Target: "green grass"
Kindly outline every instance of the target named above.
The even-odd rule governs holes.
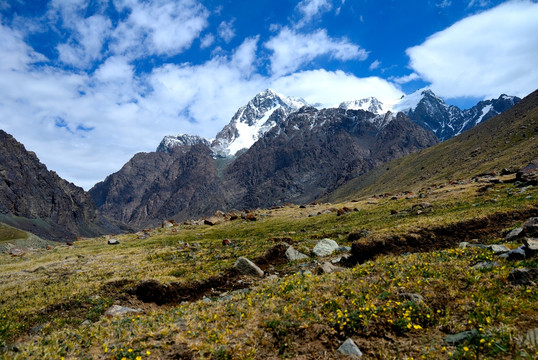
[[[531,359],[537,352],[518,340],[529,329],[538,326],[536,287],[510,286],[506,279],[512,268],[538,266],[536,259],[512,262],[493,258],[487,251],[478,249],[445,249],[405,255],[388,254],[334,274],[315,275],[300,275],[298,266],[314,260],[274,266],[279,276],[272,279],[251,280],[250,291],[211,296],[211,301],[202,300],[161,306],[142,303],[129,290],[140,281],[152,279],[165,284],[202,282],[228,270],[240,255],[254,260],[275,244],[274,238],[288,238],[300,251],[309,252],[320,238],[329,237],[344,245],[350,245],[347,234],[359,229],[371,231],[365,240],[385,238],[423,228],[446,225],[497,213],[536,208],[538,189],[530,188],[523,193],[513,184],[498,184],[486,192],[477,191],[485,184],[470,183],[463,185],[443,185],[423,191],[425,198],[387,197],[336,204],[325,204],[256,211],[257,221],[233,220],[214,226],[181,226],[170,229],[153,229],[149,238],[141,239],[137,233],[118,236],[121,245],[108,246],[106,237],[77,241],[73,247],[62,245],[17,257],[0,254],[0,348],[0,359],[76,359],[91,358],[114,359],[164,359],[188,352],[193,358],[226,359],[337,357],[336,349],[348,337],[353,338],[368,358],[513,358],[526,351]],[[145,310],[143,314],[110,319],[103,313],[115,303]],[[475,329],[479,335],[458,345],[448,345],[443,342],[444,335]],[[359,209],[338,217],[335,212],[312,217],[308,215],[344,206]],[[399,296],[403,292],[422,294],[425,300],[423,304],[412,303]],[[496,260],[501,266],[485,270],[472,269],[475,262]],[[418,215],[412,212],[412,206],[425,201],[433,205],[430,210]],[[480,240],[489,243],[503,243],[498,233]],[[232,246],[221,245],[224,238],[232,239]],[[519,224],[513,222],[506,230]]]

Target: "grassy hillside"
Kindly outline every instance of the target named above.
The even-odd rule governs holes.
[[[467,181],[458,185],[443,184],[418,193],[335,204],[322,204],[299,207],[294,205],[270,210],[257,210],[253,213],[257,220],[223,220],[218,225],[184,225],[118,236],[119,245],[108,245],[105,237],[78,241],[71,247],[60,245],[49,251],[29,252],[19,258],[0,253],[0,358],[10,359],[328,359],[346,358],[336,350],[348,338],[352,338],[368,359],[439,358],[473,359],[480,358],[532,358],[538,355],[538,349],[523,339],[529,330],[538,327],[538,293],[535,285],[512,285],[506,280],[510,271],[519,267],[538,267],[538,259],[508,260],[494,257],[489,250],[478,248],[458,249],[457,242],[505,243],[502,233],[519,225],[529,216],[538,213],[538,188],[522,188],[510,183],[493,184]],[[312,257],[289,264],[283,256],[281,242],[285,241],[307,254],[319,240],[327,236],[348,247],[358,230],[365,236],[360,242],[389,240],[408,234],[425,234],[417,243],[388,250],[381,255],[331,274],[318,274],[316,264],[343,255],[338,254],[322,259]],[[256,262],[267,272],[263,279],[239,275],[231,270],[238,256],[244,256]],[[144,312],[109,318],[103,314],[113,305],[127,306]],[[445,336],[463,331],[476,331],[473,336],[457,343],[444,341]],[[499,265],[481,269],[472,266],[483,261],[495,261]],[[420,294],[424,301],[410,301],[406,293]],[[340,216],[334,211],[345,206],[352,210]],[[428,239],[428,246],[421,251],[421,239]],[[514,249],[520,242],[505,244]],[[223,239],[229,239],[232,245],[223,245]]]
[[[328,201],[339,201],[384,192],[394,192],[406,190],[416,191],[426,185],[469,177],[486,172],[499,171],[504,168],[520,168],[538,157],[538,90],[525,98],[511,109],[500,115],[482,123],[458,136],[432,147],[385,164],[366,174],[350,181],[324,199]]]

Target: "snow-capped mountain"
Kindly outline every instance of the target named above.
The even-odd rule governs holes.
[[[225,157],[232,156],[242,149],[248,149],[261,137],[268,131],[283,120],[291,113],[296,111],[307,104],[303,99],[288,97],[268,89],[256,95],[246,106],[241,106],[231,120],[217,135],[211,146],[214,153],[218,156]]]
[[[337,107],[345,110],[363,110],[371,112],[378,115],[384,114],[392,110],[391,106],[383,103],[374,97],[369,97],[367,98],[353,101],[349,101],[343,102]]]
[[[485,100],[480,102],[472,108],[463,111],[456,106],[452,105],[447,105],[444,100],[436,95],[429,89],[421,89],[409,95],[405,96],[396,104],[392,108],[392,112],[403,112],[414,122],[427,129],[432,130],[441,141],[446,140],[463,132],[482,122],[507,110],[522,99],[512,96],[502,95],[497,99]]]
[[[174,148],[190,146],[198,144],[203,144],[209,147],[212,143],[207,139],[196,135],[181,134],[173,136],[165,136],[157,148],[156,152],[161,152],[170,153]]]

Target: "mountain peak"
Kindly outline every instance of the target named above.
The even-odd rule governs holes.
[[[165,136],[159,145],[156,150],[157,152],[170,153],[174,149],[183,146],[190,146],[198,144],[203,144],[209,147],[211,143],[210,141],[202,137],[196,135],[181,134],[173,136]]]

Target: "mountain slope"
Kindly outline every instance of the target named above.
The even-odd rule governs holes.
[[[226,202],[220,181],[217,174],[216,161],[212,158],[210,149],[202,144],[189,145],[173,148],[170,153],[157,152],[137,154],[117,172],[109,176],[102,182],[97,184],[89,191],[98,206],[105,215],[134,227],[139,228],[157,224],[161,221],[169,219],[183,220],[195,214],[209,214],[226,207]]]
[[[237,207],[252,207],[271,206],[288,202],[307,203],[345,181],[370,170],[380,163],[435,144],[437,141],[434,135],[416,125],[403,115],[395,117],[391,113],[382,116],[360,110],[327,109],[319,110],[311,107],[304,108],[288,117],[286,121],[279,126],[274,128],[224,170]]]
[[[42,164],[33,152],[29,152],[9,134],[0,129],[0,221],[17,228],[30,232],[47,239],[69,241],[78,236],[95,236],[118,230],[99,215],[97,209],[90,196],[81,188],[60,178],[55,172],[47,170],[46,166]]]
[[[536,159],[538,152],[538,90],[526,97],[513,107],[502,114],[481,123],[462,134],[435,146],[394,161],[379,167],[365,175],[352,180],[326,198],[330,201],[337,201],[343,199],[374,194],[383,191],[416,190],[425,185],[440,182],[473,176],[485,172],[498,171],[504,168],[517,168],[523,166]]]

